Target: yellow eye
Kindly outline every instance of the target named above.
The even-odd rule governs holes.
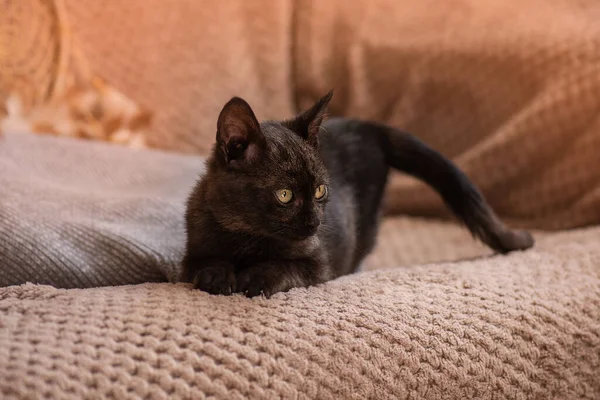
[[[315,192],[315,197],[317,200],[321,200],[324,199],[327,194],[327,186],[325,185],[322,185],[318,186]]]
[[[281,203],[286,204],[290,202],[292,200],[293,196],[293,192],[289,189],[280,189],[275,192],[275,194],[277,198]]]

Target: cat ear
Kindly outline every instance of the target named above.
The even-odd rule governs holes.
[[[238,97],[234,97],[225,105],[220,113],[217,124],[217,150],[223,158],[226,163],[232,166],[238,166],[247,165],[257,160],[265,146],[265,138],[261,130],[260,125],[253,112],[249,104],[244,100]]]
[[[333,90],[332,90],[320,99],[311,107],[292,120],[284,122],[284,125],[298,134],[314,146],[318,146],[318,134],[322,123],[326,115],[327,107],[333,95]]]

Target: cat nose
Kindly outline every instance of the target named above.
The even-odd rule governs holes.
[[[312,230],[316,229],[320,224],[320,220],[317,218],[312,218],[307,220],[306,219],[305,226],[308,228]]]

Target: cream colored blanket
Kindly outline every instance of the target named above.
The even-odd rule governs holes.
[[[534,251],[449,264],[428,265],[363,272],[316,287],[276,295],[271,299],[211,296],[182,284],[158,284],[78,290],[66,290],[30,285],[0,289],[0,397],[4,399],[50,398],[73,399],[170,399],[435,399],[598,399],[600,395],[600,277],[600,229],[545,236]],[[470,247],[469,237],[449,226],[390,219],[383,230],[395,227],[397,252],[436,255],[440,229],[460,247]]]

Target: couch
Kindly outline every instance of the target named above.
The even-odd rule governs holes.
[[[168,5],[157,0],[120,2],[54,1],[29,0],[7,4],[0,23],[0,100],[7,103],[0,139],[0,393],[2,398],[184,398],[437,399],[450,398],[569,399],[600,398],[600,214],[597,110],[600,104],[597,60],[600,52],[600,35],[595,20],[600,8],[592,1],[518,2],[460,2],[333,1],[179,2]],[[208,295],[178,281],[185,234],[183,228],[184,202],[214,139],[216,114],[231,95],[245,96],[261,118],[286,118],[331,87],[337,90],[331,113],[374,119],[410,130],[454,160],[480,187],[500,216],[512,226],[533,229],[537,246],[527,251],[495,256],[449,218],[437,196],[425,186],[398,173],[391,178],[378,244],[361,272],[321,285],[278,294],[271,299]],[[96,75],[129,98],[126,105],[153,112],[153,121],[142,129],[144,146],[119,146],[101,135],[87,141],[46,122],[26,123],[28,118],[52,118],[42,108],[64,104],[73,86]],[[11,97],[20,95],[23,123],[15,124]]]

